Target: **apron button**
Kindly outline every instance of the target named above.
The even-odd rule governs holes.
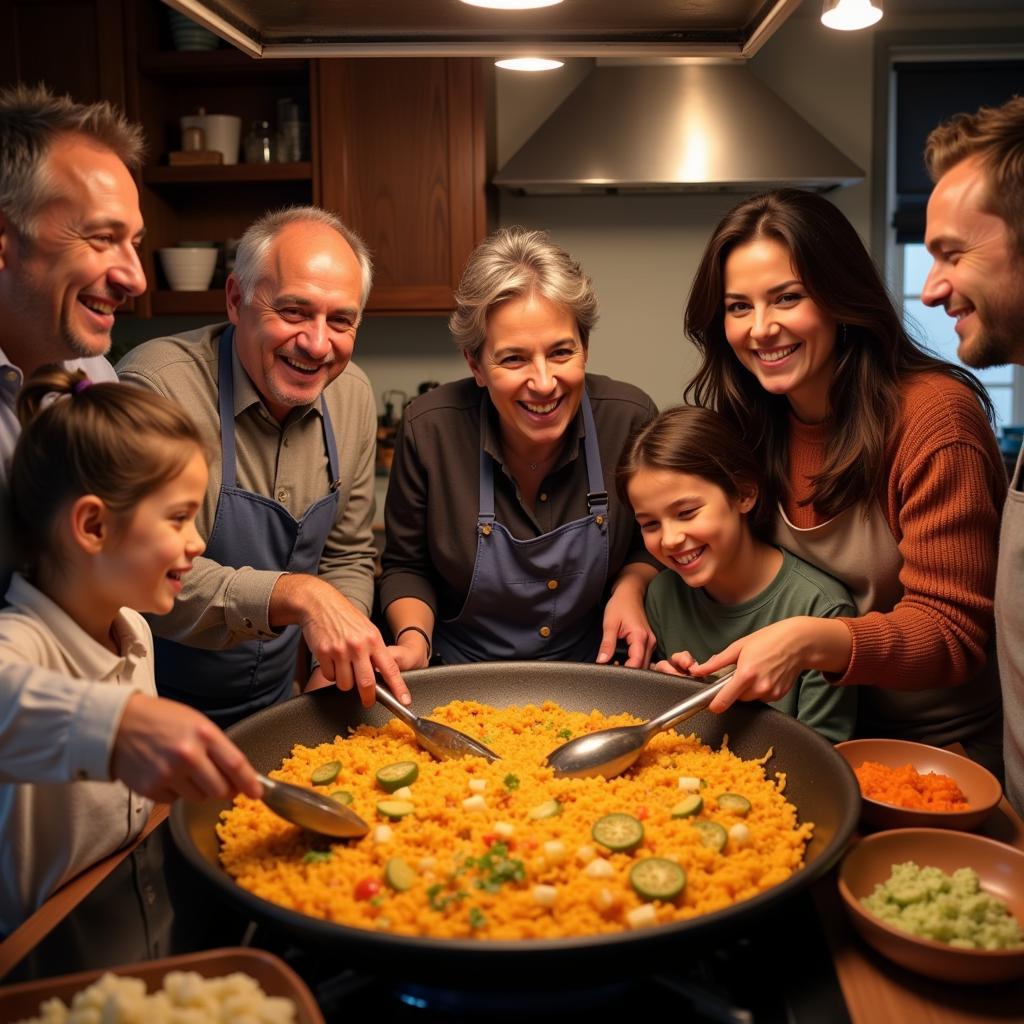
[[[278,501],[283,503],[287,500],[288,492],[284,489],[279,490],[277,495]]]
[[[598,515],[594,518],[597,525],[603,525],[605,518],[603,515]]]
[[[251,618],[245,617],[242,621],[246,629],[251,629],[253,624]]]
[[[489,536],[493,530],[489,524],[484,524],[486,525],[481,526],[480,531],[484,536]]]
[[[547,580],[547,588],[552,591],[556,590],[559,585],[558,581],[554,579]]]
[[[539,497],[539,501],[544,502],[548,501],[548,495],[545,493],[540,493],[538,497]]]
[[[542,626],[539,630],[540,637],[547,638],[551,635],[551,630],[549,626]]]

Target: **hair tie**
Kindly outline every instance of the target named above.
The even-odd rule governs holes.
[[[76,396],[81,395],[82,392],[93,384],[93,383],[90,379],[86,377],[75,382],[72,388],[72,394]]]

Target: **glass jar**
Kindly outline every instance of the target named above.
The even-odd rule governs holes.
[[[270,128],[269,122],[262,120],[254,121],[244,141],[245,163],[271,163],[274,158],[274,140]]]

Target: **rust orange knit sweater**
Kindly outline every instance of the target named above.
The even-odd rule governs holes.
[[[852,658],[845,673],[835,679],[838,684],[876,684],[928,676],[946,686],[956,686],[976,674],[985,664],[987,646],[993,631],[993,603],[1000,515],[1007,488],[1006,474],[994,435],[974,395],[964,385],[944,375],[929,372],[906,382],[900,418],[886,451],[886,479],[876,495],[904,560],[898,576],[905,594],[892,611],[843,619],[852,633]],[[787,516],[800,529],[825,522],[810,507],[797,504],[810,495],[808,476],[821,469],[828,426],[803,424],[791,416],[789,462],[789,493],[784,503]]]

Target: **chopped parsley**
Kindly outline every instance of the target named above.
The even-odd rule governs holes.
[[[510,791],[513,791],[519,788],[520,784],[520,780],[516,775],[509,773],[504,778],[503,783],[506,789]]]
[[[303,857],[305,863],[312,863],[329,861],[332,856],[331,851],[309,850]]]
[[[568,728],[564,728],[557,733],[558,737],[566,739],[570,739],[572,735],[572,731]]]
[[[469,912],[469,923],[471,928],[475,930],[483,927],[486,923],[486,917],[478,907],[472,907]]]
[[[430,907],[435,910],[440,911],[444,911],[453,901],[462,900],[469,894],[467,892],[460,890],[445,896],[440,895],[445,887],[440,883],[436,883],[428,888],[426,893]]]

